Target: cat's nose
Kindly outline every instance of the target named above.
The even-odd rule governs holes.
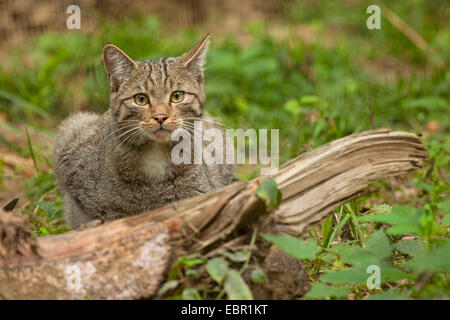
[[[161,124],[169,117],[165,114],[163,113],[159,113],[154,115],[154,119],[159,123]]]

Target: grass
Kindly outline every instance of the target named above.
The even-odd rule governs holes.
[[[431,254],[448,244],[449,228],[443,223],[449,194],[450,140],[450,72],[444,62],[450,58],[450,29],[446,26],[449,7],[444,2],[415,0],[413,10],[404,2],[388,3],[391,9],[421,35],[436,52],[434,56],[419,49],[397,29],[383,18],[381,31],[365,29],[365,2],[348,5],[333,1],[288,4],[282,20],[265,22],[257,21],[249,22],[244,32],[250,36],[248,43],[240,43],[232,33],[214,39],[208,58],[206,84],[207,100],[206,109],[213,115],[221,118],[226,126],[234,128],[280,128],[280,157],[283,162],[311,149],[338,138],[367,129],[385,127],[422,134],[431,158],[425,169],[411,178],[415,194],[400,199],[398,204],[422,208],[424,231],[414,233],[416,239],[430,246],[427,252]],[[182,54],[204,35],[190,27],[168,35],[160,21],[154,15],[116,21],[104,21],[97,32],[89,35],[74,31],[61,34],[49,33],[38,36],[32,44],[16,47],[0,72],[0,142],[23,158],[32,157],[35,171],[32,177],[24,177],[20,166],[15,168],[14,175],[23,182],[24,196],[28,200],[22,211],[29,215],[36,234],[43,236],[67,231],[62,221],[62,203],[51,167],[51,155],[27,134],[23,144],[14,144],[8,136],[24,136],[17,126],[26,126],[54,137],[56,124],[70,113],[79,110],[103,111],[107,109],[108,91],[105,71],[99,60],[103,45],[109,42],[117,45],[135,59],[144,59]],[[303,260],[315,285],[312,297],[361,299],[387,291],[390,297],[427,298],[448,297],[449,274],[436,269],[421,290],[413,289],[421,281],[420,274],[414,274],[404,285],[387,279],[380,290],[368,290],[364,285],[321,281],[323,272],[348,270],[358,262],[343,259],[341,250],[356,250],[360,244],[387,242],[391,262],[406,261],[411,257],[393,249],[401,241],[401,236],[387,233],[389,223],[362,222],[358,218],[365,213],[378,213],[379,208],[372,203],[387,204],[389,212],[395,211],[390,190],[401,192],[405,186],[383,181],[374,183],[381,189],[378,193],[347,204],[337,210],[337,218],[328,220],[311,236],[320,248],[318,255]],[[210,264],[208,285],[212,291],[201,291],[186,279],[197,274],[195,261],[200,265],[209,263],[207,259],[188,257],[181,262],[167,290],[174,298],[203,298],[232,297],[249,294],[236,271],[228,263],[240,263],[252,268],[250,257],[240,260],[224,256]],[[240,179],[252,179],[258,171],[250,169],[241,171]],[[5,191],[5,163],[0,158],[0,181]],[[231,278],[216,272],[223,270],[233,270]],[[313,40],[307,40],[298,30],[309,32]],[[326,295],[331,285],[335,293]],[[282,36],[272,30],[283,29]],[[392,293],[391,286],[402,291]],[[349,234],[351,239],[344,239],[343,233]],[[255,275],[256,282],[262,277]]]

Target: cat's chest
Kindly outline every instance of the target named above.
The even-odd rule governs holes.
[[[165,179],[169,175],[170,171],[170,154],[162,147],[156,146],[145,152],[142,156],[141,167],[141,172],[154,181],[161,181]]]

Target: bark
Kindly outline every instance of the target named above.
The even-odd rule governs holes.
[[[37,239],[30,237],[29,241],[36,250],[15,250],[7,255],[0,255],[0,296],[7,298],[32,299],[118,299],[131,299],[147,297],[154,295],[172,262],[178,257],[195,252],[206,254],[217,251],[224,242],[232,242],[242,228],[254,222],[260,224],[263,229],[277,233],[301,236],[307,227],[323,218],[338,206],[364,193],[368,184],[376,179],[403,174],[421,168],[427,156],[424,146],[416,135],[384,129],[367,131],[337,140],[296,158],[287,163],[273,176],[282,192],[282,201],[278,208],[268,213],[263,202],[254,194],[261,178],[245,182],[238,182],[216,191],[169,205],[146,213],[110,222],[94,228]],[[0,229],[16,230],[25,227],[19,223],[8,221],[8,213],[0,213]],[[76,274],[80,270],[81,280],[76,282]]]
[[[154,223],[150,221],[142,225],[134,225],[125,220],[118,220],[95,228],[42,238],[30,238],[18,237],[27,226],[25,219],[11,218],[11,213],[0,212],[0,225],[9,238],[15,237],[22,240],[21,245],[27,248],[31,246],[34,250],[21,251],[15,250],[12,254],[0,256],[0,297],[7,299],[134,299],[152,295],[157,289],[169,264],[170,254],[170,232],[174,230],[170,223]]]
[[[281,204],[271,216],[276,232],[291,234],[295,236],[303,234],[306,227],[322,219],[334,209],[364,193],[367,186],[376,179],[402,175],[421,168],[427,156],[427,152],[420,139],[416,135],[403,132],[392,132],[386,128],[359,133],[331,142],[285,164],[274,177],[283,195]]]

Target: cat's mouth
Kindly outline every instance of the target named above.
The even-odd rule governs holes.
[[[166,142],[170,139],[171,131],[163,128],[161,127],[152,133],[156,141],[161,142]]]

